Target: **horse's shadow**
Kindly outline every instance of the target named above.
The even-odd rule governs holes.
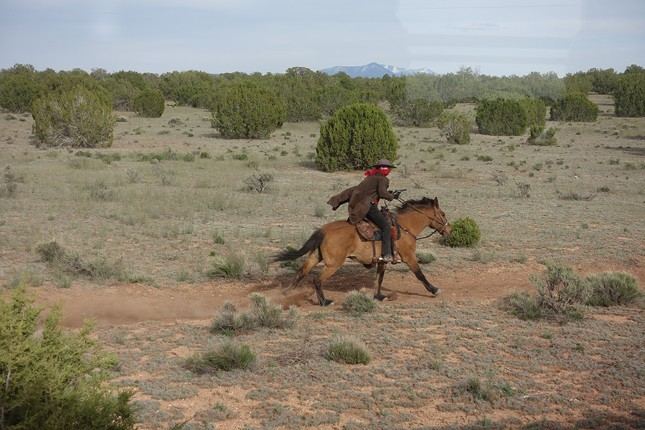
[[[374,287],[374,281],[376,273],[374,268],[366,268],[360,264],[352,263],[348,263],[341,267],[334,274],[334,276],[324,282],[324,289],[330,291],[343,292],[347,292],[359,289],[369,289]],[[296,278],[297,270],[285,272],[275,276],[274,280],[279,287],[284,288],[290,288]],[[311,286],[313,289],[313,280],[319,276],[320,268],[315,268],[303,278],[298,285],[298,287]]]
[[[365,290],[371,293],[376,292],[376,267],[369,268],[357,263],[348,263],[343,266],[329,279],[324,282],[324,290],[332,292],[348,293],[357,290]],[[317,278],[321,268],[315,268],[306,276],[300,282],[297,288],[300,290],[304,289],[313,295],[307,301],[313,304],[318,304],[314,290],[313,280]],[[293,287],[293,283],[296,277],[296,270],[279,274],[273,278],[274,287],[277,287],[284,292],[286,292]],[[396,290],[382,286],[381,291],[386,296],[388,300],[395,300],[398,295],[408,296],[427,297],[427,293],[421,287],[419,292],[403,291]]]

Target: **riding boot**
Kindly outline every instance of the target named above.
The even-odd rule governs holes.
[[[391,237],[394,238],[391,242],[392,246],[391,245],[393,259],[393,263],[400,263],[400,261],[397,256],[397,247],[396,243],[397,231],[396,227],[392,226],[390,229],[391,233]]]
[[[389,226],[382,230],[382,250],[381,254],[382,254],[384,260],[388,262],[392,262],[392,237],[391,232]]]
[[[390,225],[386,218],[379,210],[376,204],[372,203],[366,216],[373,221],[379,228],[381,230],[382,238],[381,249],[382,247],[380,262],[392,262],[391,243],[391,236]]]

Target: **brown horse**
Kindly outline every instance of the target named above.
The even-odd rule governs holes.
[[[375,265],[375,255],[381,255],[381,242],[373,243],[360,238],[355,226],[346,221],[339,220],[326,224],[314,232],[299,251],[285,251],[275,256],[273,261],[281,261],[294,260],[308,253],[308,257],[298,272],[293,286],[297,285],[320,261],[324,261],[324,266],[318,278],[314,282],[319,304],[323,307],[334,303],[323,296],[322,283],[329,278],[343,265],[347,258],[354,260],[369,268]],[[416,257],[416,244],[418,236],[425,228],[430,227],[443,236],[449,234],[452,230],[436,198],[432,199],[424,197],[420,200],[411,200],[404,202],[402,206],[394,211],[401,229],[401,236],[396,241],[396,248],[402,262],[406,264],[429,292],[438,295],[440,290],[432,285],[423,274]],[[374,296],[377,300],[382,300],[386,297],[380,292],[385,270],[385,263],[377,263],[377,290]]]

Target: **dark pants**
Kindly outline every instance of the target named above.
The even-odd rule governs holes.
[[[392,254],[391,237],[391,232],[390,225],[388,221],[384,215],[379,210],[377,205],[371,204],[369,210],[367,214],[367,218],[374,222],[382,231],[382,254],[383,256]]]

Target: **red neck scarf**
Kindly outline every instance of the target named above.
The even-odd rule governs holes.
[[[364,174],[367,178],[367,176],[371,176],[379,172],[379,168],[373,168],[370,170],[365,172]]]
[[[384,169],[377,167],[376,168],[372,168],[371,170],[365,172],[364,175],[367,176],[371,176],[377,173],[380,173],[386,176],[390,173],[391,169],[387,168],[388,169]]]

